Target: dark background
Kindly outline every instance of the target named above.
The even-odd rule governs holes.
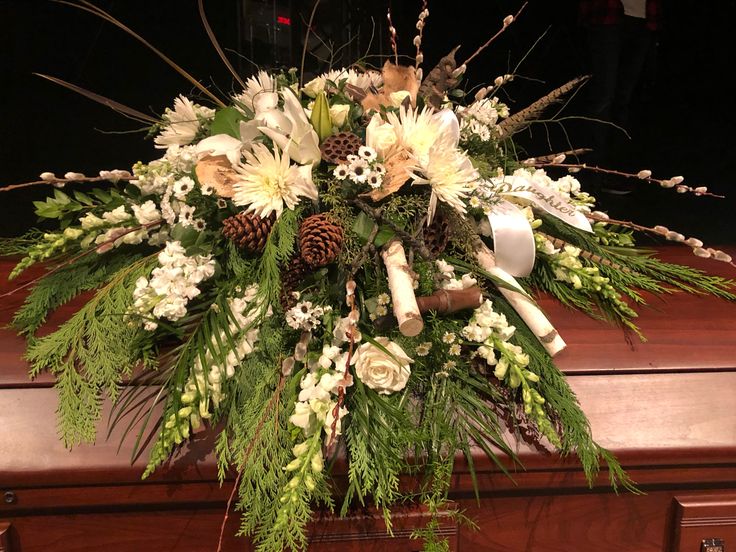
[[[128,168],[137,160],[148,161],[160,155],[135,122],[30,73],[49,73],[153,115],[162,113],[178,93],[192,94],[192,86],[142,45],[113,26],[77,9],[44,0],[0,0],[2,87],[3,126],[0,135],[0,185],[34,180],[41,171],[97,173],[100,169]],[[640,184],[630,196],[599,198],[612,215],[652,225],[660,223],[713,244],[736,243],[732,217],[736,197],[732,166],[736,158],[733,70],[735,49],[731,22],[736,20],[736,1],[664,1],[665,18],[658,44],[636,98],[630,128],[631,140],[622,139],[616,149],[617,168],[635,171],[646,167],[662,178],[682,174],[691,186],[705,185],[714,192],[729,196],[725,200],[685,195]],[[584,31],[577,25],[575,1],[532,1],[518,22],[469,66],[467,88],[490,81],[513,68],[542,36],[519,69],[519,77],[503,93],[513,112],[588,69]],[[223,46],[241,54],[229,54],[242,75],[251,75],[254,66],[299,66],[303,35],[313,2],[209,0],[205,3],[211,24]],[[201,25],[195,0],[97,0],[96,4],[119,18],[214,90],[233,91],[232,79],[217,57]],[[378,66],[390,51],[385,22],[386,2],[322,0],[312,27],[325,43],[334,43],[333,51],[346,44],[333,61],[339,67],[368,52],[368,60]],[[425,34],[425,72],[455,45],[464,45],[457,57],[464,59],[497,30],[503,16],[518,11],[519,1],[454,2],[432,1]],[[0,194],[0,235],[12,235],[37,223],[28,200],[42,197],[49,189],[45,188]],[[411,42],[420,2],[391,2],[401,55],[414,56]],[[521,139],[526,149],[538,155],[568,148],[564,135],[557,126],[536,126]],[[588,146],[581,122],[571,121],[565,126],[574,147]],[[583,114],[584,88],[567,110],[567,115]],[[326,63],[308,54],[305,68],[312,73],[325,69]],[[330,54],[313,40],[310,46],[319,58]],[[275,23],[277,16],[288,17],[290,25]]]

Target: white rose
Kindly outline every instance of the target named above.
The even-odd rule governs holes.
[[[411,372],[409,364],[413,361],[402,349],[399,345],[384,337],[378,337],[374,340],[390,353],[390,355],[372,343],[367,342],[361,345],[356,352],[356,362],[355,366],[356,374],[364,384],[382,394],[389,394],[400,390],[405,387]]]
[[[384,122],[379,114],[374,114],[366,129],[366,145],[372,148],[378,153],[381,158],[385,158],[389,149],[396,144],[397,139],[395,131],[392,125]]]
[[[305,84],[302,90],[303,90],[306,95],[312,98],[316,98],[317,95],[324,90],[326,83],[326,78],[323,74]]]
[[[336,126],[337,128],[341,128],[345,123],[351,106],[344,104],[337,104],[330,107],[329,111],[332,124]]]

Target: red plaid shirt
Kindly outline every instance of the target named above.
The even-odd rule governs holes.
[[[579,5],[579,19],[582,24],[589,25],[608,25],[620,23],[624,17],[624,9],[621,0],[580,0]],[[646,0],[646,21],[647,27],[651,30],[656,30],[660,28],[661,21],[661,0]]]

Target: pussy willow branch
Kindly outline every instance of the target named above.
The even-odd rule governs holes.
[[[662,186],[668,179],[661,179],[650,177],[641,178],[636,174],[584,164],[555,163],[552,161],[548,162],[535,159],[527,164],[537,167],[557,167],[576,170],[585,170],[598,173],[607,174],[644,181],[651,183],[655,183],[663,187],[675,187],[676,190],[681,189],[699,196],[707,196],[723,199],[726,197],[706,191],[698,191],[694,188],[683,184],[679,184],[671,186]]]
[[[525,8],[529,2],[524,2],[520,8],[514,16],[512,22],[508,24],[504,24],[502,28],[495,34],[484,44],[475,51],[470,57],[465,60],[461,66],[465,66],[471,61],[493,42],[497,38],[516,20]]]
[[[53,185],[80,182],[88,183],[91,182],[110,181],[110,179],[106,177],[82,177],[84,178],[70,179],[57,178],[50,180],[40,180],[10,185],[0,188],[0,192],[5,192],[17,189],[25,188],[40,185]],[[137,177],[130,175],[128,176],[122,176],[118,177],[118,180],[132,180]]]

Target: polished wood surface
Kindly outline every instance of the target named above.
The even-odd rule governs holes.
[[[543,297],[539,301],[569,345],[558,359],[588,416],[596,439],[616,454],[647,495],[612,494],[604,471],[590,490],[576,461],[520,443],[518,452],[526,471],[513,467],[513,481],[479,456],[477,466],[481,498],[478,504],[473,497],[471,480],[463,461],[458,462],[453,481],[453,498],[479,525],[477,532],[449,521],[441,528],[455,550],[486,551],[699,551],[699,539],[720,536],[736,547],[734,504],[736,489],[736,306],[715,298],[678,294],[663,300],[654,297],[638,321],[650,341],[629,344],[621,331],[568,310]],[[48,375],[29,382],[23,357],[24,341],[5,328],[0,335],[0,530],[0,548],[16,551],[89,551],[112,548],[120,552],[146,550],[214,550],[231,483],[219,487],[211,449],[213,432],[200,432],[165,469],[145,482],[139,481],[146,453],[131,465],[131,440],[118,451],[119,430],[105,440],[105,415],[97,444],[66,451],[58,440],[55,425],[56,395]],[[357,511],[348,521],[322,517],[312,526],[312,550],[418,551],[422,545],[408,538],[413,528],[422,525],[423,513],[415,509],[396,509],[397,539],[387,540],[379,515]],[[734,277],[736,270],[726,264],[703,261],[676,250],[666,250],[664,256]],[[237,514],[230,515],[224,550],[246,550],[243,539],[236,539]],[[22,301],[21,293],[5,297],[0,305],[0,320],[4,326]],[[73,305],[51,316],[46,332],[72,313]],[[8,273],[8,263],[0,265],[0,273]],[[3,280],[0,293],[10,288]]]

